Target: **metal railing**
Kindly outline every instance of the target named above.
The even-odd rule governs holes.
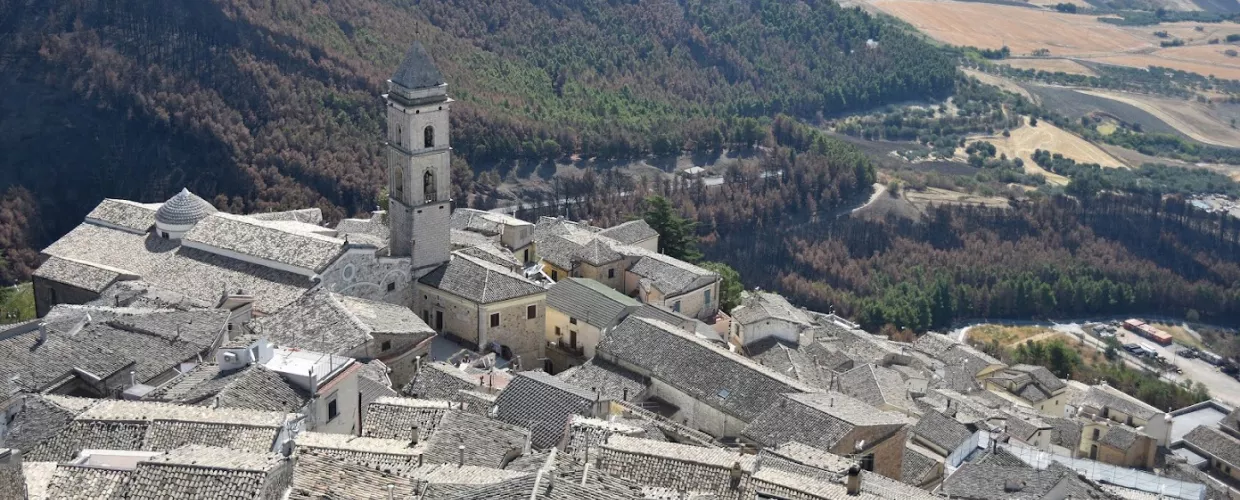
[[[1144,471],[1107,464],[1094,460],[1073,458],[1054,454],[1030,447],[1010,444],[997,445],[1036,469],[1047,469],[1053,461],[1076,471],[1092,481],[1138,490],[1162,496],[1187,500],[1204,500],[1207,490],[1205,485],[1168,478]]]

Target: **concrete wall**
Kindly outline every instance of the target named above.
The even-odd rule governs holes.
[[[715,282],[709,285],[678,296],[669,296],[663,299],[664,307],[670,310],[676,310],[675,303],[680,302],[680,313],[690,317],[701,319],[712,317],[718,311],[719,303],[719,281]],[[706,303],[706,295],[709,290],[710,302]]]
[[[761,340],[773,337],[794,344],[799,341],[799,325],[794,323],[778,319],[768,319],[747,325],[741,325],[734,320],[733,324],[738,331],[741,342],[745,345],[750,345]]]
[[[320,394],[311,404],[311,410],[314,415],[313,424],[309,426],[309,431],[343,434],[352,434],[356,432],[357,420],[359,408],[359,392],[357,370],[347,370],[337,377],[344,377],[324,391],[320,390]],[[332,401],[336,402],[337,417],[329,419],[329,408]]]
[[[1061,390],[1045,400],[1033,406],[1039,410],[1042,414],[1054,417],[1061,418],[1065,416],[1064,407],[1068,398],[1065,390]]]
[[[578,264],[577,272],[580,277],[587,278],[597,281],[613,289],[624,293],[625,289],[624,284],[624,275],[629,264],[623,258],[621,260],[596,267],[589,264],[582,263]]]
[[[553,308],[548,307],[547,311],[544,341],[561,344],[567,347],[571,338],[570,331],[576,331],[577,346],[583,349],[585,359],[594,357],[596,348],[601,339],[601,327],[589,324],[583,319],[577,319],[577,324],[571,324],[569,316]],[[561,335],[557,336],[555,331],[558,326]]]
[[[1152,470],[1154,465],[1156,445],[1153,439],[1145,437],[1139,437],[1132,447],[1127,450],[1104,444],[1099,444],[1098,461],[1105,463],[1131,468],[1137,468]]]

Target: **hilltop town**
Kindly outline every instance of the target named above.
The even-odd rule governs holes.
[[[425,49],[415,42],[387,84],[384,160],[389,196],[386,209],[328,226],[320,209],[230,215],[186,189],[161,203],[105,199],[70,232],[46,248],[33,279],[38,318],[0,331],[0,498],[59,499],[788,499],[1179,499],[1232,498],[1240,484],[1240,411],[1214,399],[1184,408],[1155,408],[1115,388],[1061,379],[1045,367],[1006,363],[958,339],[932,332],[905,343],[863,329],[843,316],[796,307],[779,294],[753,289],[725,311],[720,273],[659,253],[661,235],[642,219],[605,227],[553,216],[530,222],[502,213],[454,207],[451,191],[448,84]]]

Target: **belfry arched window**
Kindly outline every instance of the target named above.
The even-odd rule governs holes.
[[[403,192],[404,183],[403,174],[403,168],[394,168],[393,184],[390,196],[404,203],[405,203]]]
[[[424,147],[429,148],[434,147],[434,128],[431,126],[427,126],[424,130]]]
[[[437,201],[435,181],[434,174],[429,170],[424,173],[423,178],[425,201],[428,202]]]

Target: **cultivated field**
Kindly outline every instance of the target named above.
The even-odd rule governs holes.
[[[870,7],[900,18],[939,41],[954,45],[996,49],[1006,46],[1010,48],[1013,56],[1027,56],[1040,49],[1049,50],[1051,59],[1011,59],[1002,62],[1017,67],[1081,73],[1089,70],[1065,58],[1142,68],[1160,66],[1231,79],[1240,79],[1240,58],[1227,57],[1223,51],[1236,47],[1226,44],[1207,45],[1208,40],[1240,33],[1240,24],[1180,22],[1146,26],[1120,26],[1098,21],[1096,14],[1070,14],[1019,6],[947,0],[865,0]],[[1188,45],[1160,49],[1160,41],[1181,39]],[[1053,5],[1058,0],[1038,0],[1033,5]],[[1163,39],[1153,34],[1164,30],[1169,35]],[[1188,0],[1176,0],[1190,6],[1196,4]]]
[[[1096,16],[1076,15],[1019,7],[984,3],[923,0],[869,0],[872,5],[913,25],[934,38],[949,44],[987,48],[1009,47],[1014,55],[1027,55],[1038,49],[1049,49],[1052,56],[1077,56],[1104,55],[1158,47],[1147,38],[1122,27],[1097,21]]]
[[[930,204],[939,205],[951,204],[966,205],[979,205],[1004,208],[1009,206],[1009,202],[1006,198],[990,197],[931,187],[927,187],[923,191],[905,190],[901,195],[910,203],[922,211]]]
[[[1230,120],[1206,104],[1184,100],[1118,92],[1087,90],[1079,90],[1080,93],[1113,100],[1133,106],[1154,116],[1188,137],[1204,143],[1225,146],[1233,146],[1240,145],[1240,130],[1230,127]]]
[[[966,74],[976,79],[982,83],[998,87],[1006,91],[1021,95],[1027,99],[1034,100],[1034,98],[1029,91],[1014,81],[1010,79],[963,67],[962,71]]]
[[[1101,63],[1144,68],[1155,66],[1165,67],[1228,79],[1240,79],[1240,58],[1232,58],[1221,53],[1230,46],[1220,44],[1218,45],[1199,45],[1176,47],[1161,49],[1149,54],[1120,54],[1095,57],[1089,59]]]
[[[1150,113],[1130,104],[1107,98],[1086,94],[1070,88],[1031,84],[1022,84],[1029,92],[1036,96],[1038,102],[1046,107],[1072,119],[1078,119],[1083,116],[1100,113],[1130,124],[1140,124],[1144,131],[1171,134],[1179,134],[1178,130]]]
[[[1038,149],[1049,150],[1080,162],[1097,163],[1105,167],[1124,168],[1125,164],[1107,153],[1097,146],[1071,133],[1045,122],[1039,122],[1036,127],[1027,125],[1010,131],[1010,137],[992,136],[977,138],[994,144],[998,153],[1005,154],[1010,158],[1019,158],[1023,160],[1026,173],[1044,175],[1048,183],[1062,185],[1067,184],[1067,178],[1043,169],[1034,163],[1031,158],[1033,152]]]
[[[1049,72],[1061,72],[1071,74],[1077,74],[1091,76],[1096,76],[1096,73],[1089,68],[1075,61],[1069,59],[1055,58],[1016,58],[1014,59],[1006,59],[998,62],[1018,69],[1033,70],[1037,70]]]

